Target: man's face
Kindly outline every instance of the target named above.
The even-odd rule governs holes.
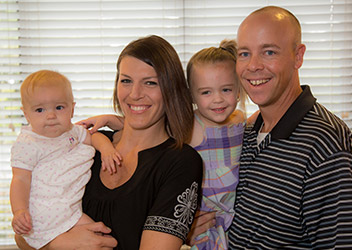
[[[274,15],[270,13],[257,13],[249,16],[240,26],[237,39],[238,45],[238,56],[236,70],[242,84],[252,101],[262,108],[268,107],[274,105],[285,105],[286,102],[292,102],[296,97],[296,89],[299,84],[297,71],[301,64],[300,59],[297,53],[299,46],[296,46],[296,32],[295,28],[287,18],[279,15]]]

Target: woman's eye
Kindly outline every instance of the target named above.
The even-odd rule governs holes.
[[[61,105],[60,105],[56,107],[56,110],[63,110],[65,108]]]
[[[146,84],[152,86],[154,85],[158,85],[158,83],[154,81],[147,81]]]
[[[42,108],[38,108],[34,111],[40,113],[44,111],[44,109]]]
[[[121,79],[120,82],[123,83],[131,83],[131,80],[129,79]]]

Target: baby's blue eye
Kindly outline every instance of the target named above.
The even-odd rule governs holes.
[[[56,107],[56,110],[63,110],[65,108],[61,105],[60,105]]]
[[[38,108],[34,111],[40,113],[44,111],[44,109],[42,108]]]

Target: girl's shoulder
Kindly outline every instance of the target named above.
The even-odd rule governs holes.
[[[260,112],[259,110],[255,111],[247,120],[247,124],[252,125],[250,124],[254,124]]]
[[[246,115],[242,110],[236,109],[230,116],[229,123],[234,124],[236,125],[245,123],[246,121]]]

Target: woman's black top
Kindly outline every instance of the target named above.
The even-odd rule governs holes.
[[[157,146],[139,152],[137,167],[131,178],[124,184],[114,189],[110,189],[104,186],[100,179],[101,157],[97,151],[92,168],[92,175],[85,192],[83,199],[83,211],[95,221],[101,221],[113,230],[111,234],[118,242],[118,250],[133,250],[139,248],[141,237],[143,230],[152,230],[171,234],[185,240],[193,220],[195,212],[201,198],[200,191],[202,179],[202,160],[198,153],[188,145],[184,145],[182,149],[174,149],[169,146],[175,141],[171,138]],[[112,140],[113,132],[103,132]]]

